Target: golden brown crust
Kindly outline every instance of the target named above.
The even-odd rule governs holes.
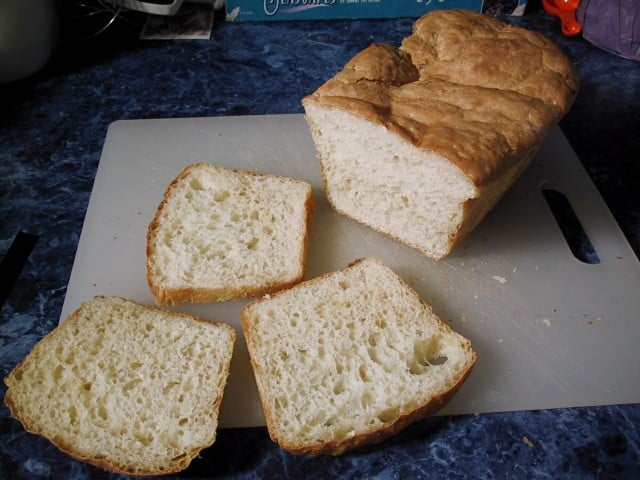
[[[25,431],[44,437],[57,447],[58,449],[76,460],[81,461],[110,472],[123,475],[132,475],[141,477],[162,475],[179,472],[187,468],[191,462],[200,452],[201,448],[195,449],[164,468],[153,470],[142,470],[131,465],[109,460],[86,456],[77,450],[74,446],[67,443],[64,439],[59,436],[49,435],[36,425],[31,423],[27,419],[23,417],[19,408],[13,400],[10,389],[8,389],[5,395],[4,401],[12,416],[21,423]],[[222,399],[220,396],[214,403],[218,409]]]
[[[168,295],[162,287],[156,285],[152,274],[153,268],[153,258],[155,258],[155,248],[153,240],[156,236],[157,232],[160,228],[160,220],[171,196],[173,192],[177,187],[188,175],[190,169],[194,166],[188,166],[180,172],[168,186],[165,191],[152,220],[148,226],[146,240],[146,277],[150,290],[156,301],[160,305],[170,305],[180,303],[171,301],[171,295]]]
[[[294,454],[321,455],[329,455],[338,456],[361,446],[379,443],[397,434],[413,423],[431,417],[441,410],[457,392],[470,374],[475,364],[477,354],[473,353],[473,359],[456,384],[447,390],[439,393],[431,398],[429,402],[399,416],[393,421],[357,435],[351,438],[303,446],[288,444],[277,438],[271,438],[284,449]]]
[[[541,145],[549,130],[569,109],[577,93],[578,77],[574,67],[561,50],[541,34],[508,25],[492,17],[463,10],[436,10],[425,15],[415,22],[412,35],[404,39],[399,51],[389,46],[373,45],[352,59],[345,68],[303,100],[303,105],[312,102],[349,111],[367,120],[384,125],[390,131],[419,148],[436,153],[448,159],[468,175],[479,187],[490,184],[524,158],[532,145]]]
[[[167,188],[153,218],[148,227],[146,241],[146,275],[147,283],[156,303],[160,305],[178,305],[184,303],[204,303],[224,301],[252,297],[257,297],[290,287],[302,281],[306,267],[310,228],[315,207],[312,189],[310,187],[304,206],[306,230],[299,258],[300,268],[297,276],[287,282],[274,282],[261,285],[249,284],[244,286],[215,289],[211,288],[166,288],[155,283],[153,272],[154,268],[153,261],[155,254],[154,239],[160,226],[161,219],[173,192],[189,174],[190,170],[205,165],[201,163],[189,165],[183,169]],[[242,171],[243,174],[262,177],[270,175],[251,171]]]

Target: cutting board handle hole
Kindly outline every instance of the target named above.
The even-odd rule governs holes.
[[[582,262],[589,264],[600,264],[600,259],[569,201],[563,193],[553,189],[543,188],[542,193],[573,255]]]

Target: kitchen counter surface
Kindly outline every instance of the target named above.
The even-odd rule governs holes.
[[[107,128],[112,122],[122,119],[196,117],[301,113],[300,99],[337,71],[354,54],[374,41],[396,44],[410,32],[413,19],[263,23],[215,23],[210,40],[138,40],[139,17],[134,14],[96,38],[60,46],[47,67],[29,78],[0,87],[0,255],[6,256],[0,273],[7,298],[0,311],[0,354],[3,377],[57,324]],[[473,479],[482,478],[541,479],[574,478],[623,479],[640,478],[640,404],[456,416],[440,416],[420,422],[380,445],[363,448],[340,457],[295,457],[284,452],[271,442],[265,428],[222,429],[215,444],[196,459],[180,478],[444,478]],[[581,90],[572,111],[561,121],[561,127],[615,217],[636,255],[640,254],[640,64],[602,51],[580,38],[563,38],[556,20],[537,9],[520,17],[506,17],[506,21],[543,32],[557,42],[575,63],[581,77]],[[114,478],[118,477],[71,459],[42,438],[26,433],[3,404],[0,408],[0,478]],[[14,285],[9,276],[9,250],[18,233],[23,246],[36,242]]]

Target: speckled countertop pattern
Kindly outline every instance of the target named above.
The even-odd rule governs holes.
[[[0,255],[5,255],[18,231],[37,236],[37,242],[0,312],[0,354],[3,377],[27,354],[34,344],[57,324],[102,147],[109,123],[122,119],[301,113],[300,99],[337,71],[354,54],[374,41],[396,44],[409,33],[414,19],[230,24],[216,21],[210,40],[146,41],[137,40],[137,16],[97,38],[72,45],[62,44],[47,67],[29,78],[0,88]],[[381,445],[367,447],[340,457],[295,457],[284,452],[271,442],[265,428],[221,430],[215,445],[205,451],[180,478],[216,478],[563,479],[578,478],[611,479],[640,478],[640,404],[432,418],[416,424]],[[575,63],[582,79],[581,91],[571,112],[561,121],[562,128],[615,217],[636,254],[640,254],[640,64],[602,51],[580,38],[564,39],[555,20],[539,9],[506,21],[542,32],[557,42]],[[3,404],[0,408],[0,478],[118,478],[72,459],[42,438],[26,433]]]

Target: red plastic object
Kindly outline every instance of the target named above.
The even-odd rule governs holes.
[[[561,20],[562,27],[562,31],[565,36],[574,36],[580,33],[582,29],[576,18],[576,12],[580,4],[580,0],[542,0],[543,7],[548,13],[557,17]]]

